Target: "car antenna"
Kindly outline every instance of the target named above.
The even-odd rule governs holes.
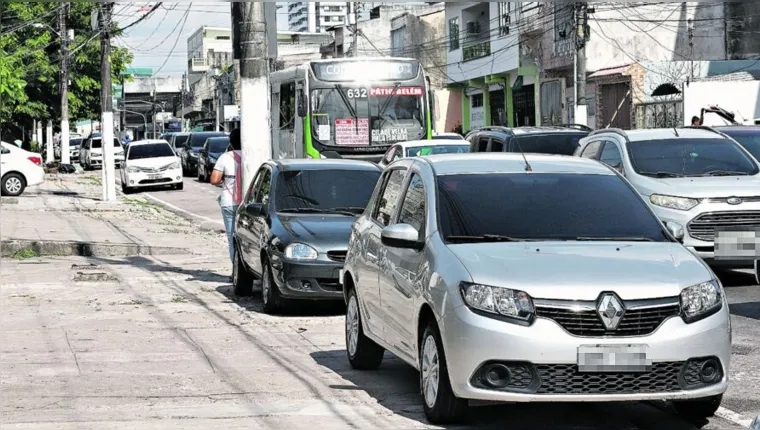
[[[523,151],[519,142],[519,139],[514,139],[515,143],[520,151],[525,163],[525,172],[532,172],[533,170],[527,159],[524,152]]]
[[[674,127],[674,132],[676,137],[680,137],[679,135],[676,127]]]

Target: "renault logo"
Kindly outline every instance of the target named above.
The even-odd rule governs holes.
[[[731,205],[739,205],[743,203],[743,199],[736,197],[731,197],[727,199],[727,203]]]
[[[618,298],[613,294],[608,293],[603,295],[599,301],[597,308],[597,312],[607,330],[616,330],[622,319],[625,312],[624,306]]]

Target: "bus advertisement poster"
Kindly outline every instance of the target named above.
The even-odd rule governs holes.
[[[395,128],[391,129],[383,129],[379,130],[373,129],[372,132],[372,142],[386,142],[393,141],[391,142],[407,141],[408,132],[407,129],[399,128]]]
[[[369,118],[360,118],[356,119],[335,119],[335,141],[336,145],[350,145],[354,146],[369,145]]]

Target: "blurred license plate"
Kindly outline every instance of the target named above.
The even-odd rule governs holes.
[[[754,260],[758,258],[758,232],[753,230],[716,229],[715,232],[715,259],[733,259]]]
[[[651,371],[651,362],[647,357],[648,345],[588,345],[578,347],[578,367],[580,372],[646,372]]]
[[[150,179],[160,179],[164,176],[160,174],[149,174],[148,177]]]

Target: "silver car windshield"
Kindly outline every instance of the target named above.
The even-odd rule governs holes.
[[[467,174],[438,176],[437,183],[439,227],[444,240],[451,242],[464,242],[482,239],[553,240],[633,240],[662,242],[671,241],[647,206],[624,181],[615,175],[546,174],[505,173],[501,174]]]
[[[664,178],[673,177],[737,176],[755,175],[760,172],[755,161],[748,155],[734,142],[729,139],[688,139],[682,138],[632,142],[628,143],[628,150],[633,168],[640,175]]]

